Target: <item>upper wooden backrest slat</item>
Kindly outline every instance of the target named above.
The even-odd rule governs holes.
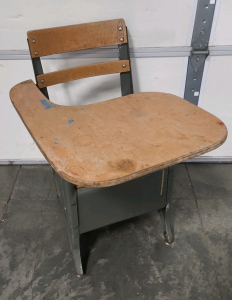
[[[38,88],[42,88],[50,86],[57,84],[66,82],[79,79],[90,77],[102,75],[117,73],[130,72],[130,67],[129,60],[119,60],[117,61],[113,61],[81,66],[67,69],[57,71],[44,74],[37,76]]]
[[[82,24],[59,27],[36,30],[28,31],[27,34],[32,58],[67,52],[92,48],[108,46],[112,45],[119,44],[127,43],[127,38],[125,21],[122,19],[112,20]]]

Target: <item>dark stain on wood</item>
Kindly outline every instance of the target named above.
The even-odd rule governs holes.
[[[117,160],[108,162],[108,164],[107,164],[111,171],[128,172],[132,172],[136,170],[136,168],[137,162],[134,161],[130,159],[119,159]]]

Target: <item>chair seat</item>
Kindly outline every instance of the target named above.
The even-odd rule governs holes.
[[[227,129],[223,122],[211,114],[174,95],[155,92],[138,93],[110,100],[84,106],[62,106],[54,104],[45,97],[30,79],[17,85],[11,89],[10,96],[16,109],[42,153],[55,170],[65,179],[80,187],[102,187],[114,185],[154,172],[217,148],[224,142],[227,136]]]

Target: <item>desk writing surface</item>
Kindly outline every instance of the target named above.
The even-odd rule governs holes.
[[[216,117],[202,109],[176,96],[170,94],[154,92],[139,93],[101,102],[83,106],[63,106],[54,104],[45,97],[30,79],[17,85],[11,89],[10,95],[12,102],[28,130],[45,157],[55,170],[65,179],[78,186],[97,187],[109,186],[121,183],[173,165],[215,149],[223,143],[227,136],[227,129],[223,122]]]

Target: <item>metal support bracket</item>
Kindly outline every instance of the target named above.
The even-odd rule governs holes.
[[[184,98],[193,104],[197,105],[199,100],[201,85],[205,62],[206,59],[209,54],[208,46],[214,13],[215,7],[215,2],[208,0],[198,0],[198,2],[195,20],[191,44],[192,50],[189,57],[185,89]]]
[[[122,96],[133,94],[133,86],[131,68],[130,56],[129,47],[129,43],[125,44],[118,45],[118,54],[119,60],[129,60],[130,64],[130,70],[131,71],[127,72],[120,73],[120,77],[121,87]],[[127,34],[127,41],[128,39],[128,32]]]

